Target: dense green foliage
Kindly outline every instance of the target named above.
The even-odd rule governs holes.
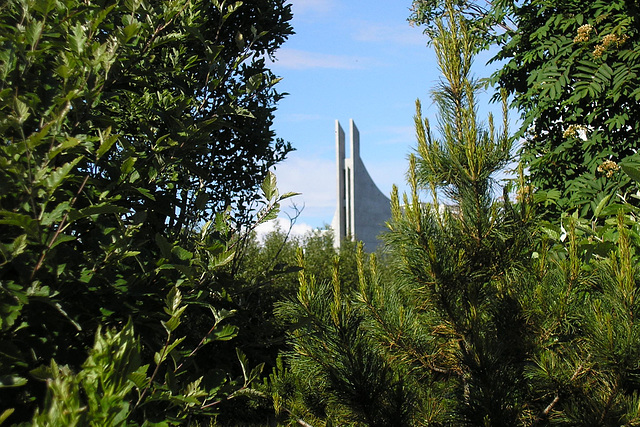
[[[438,20],[448,15],[451,11],[455,12],[459,17],[470,29],[476,39],[477,43],[473,48],[479,50],[489,48],[492,44],[504,42],[508,32],[512,31],[516,28],[511,15],[513,4],[512,0],[477,1],[473,0],[412,0],[410,21],[414,24],[421,26],[429,37],[430,42],[438,33]]]
[[[413,194],[401,204],[396,193],[392,199],[392,216],[387,237],[395,276],[382,279],[374,259],[366,267],[363,257],[359,256],[359,282],[349,288],[336,279],[322,283],[303,275],[297,299],[281,306],[280,314],[294,320],[289,378],[295,391],[289,397],[289,405],[304,402],[307,412],[297,411],[295,416],[330,425],[351,422],[361,425],[405,425],[451,423],[455,425],[513,425],[520,413],[523,390],[523,370],[529,331],[525,328],[515,290],[514,272],[526,261],[525,245],[529,242],[528,220],[506,200],[500,204],[491,194],[493,174],[509,161],[511,143],[505,131],[496,133],[491,123],[485,130],[476,116],[478,83],[469,77],[475,43],[462,21],[455,19],[440,22],[433,42],[444,79],[433,95],[440,112],[442,140],[434,140],[418,109],[416,124],[419,141],[418,154],[410,169]],[[418,197],[418,190],[429,190],[433,196],[444,190],[452,206],[422,203]]]
[[[288,336],[293,347],[287,355],[288,370],[281,370],[274,384],[276,410],[286,412],[313,425],[340,424],[381,426],[394,425],[409,425],[413,414],[409,388],[405,388],[405,380],[392,361],[387,360],[382,350],[369,332],[366,307],[361,304],[360,298],[368,276],[378,286],[382,285],[378,273],[364,268],[362,249],[356,258],[359,270],[350,272],[360,278],[357,284],[340,279],[340,271],[344,271],[344,254],[334,260],[332,280],[320,280],[305,270],[301,270],[299,277],[300,285],[296,297],[280,303],[277,314],[284,320],[289,322],[293,327]],[[298,259],[301,266],[306,265],[301,251]]]
[[[506,110],[503,130],[495,131],[492,117],[488,117],[488,128],[483,127],[477,115],[478,107],[475,100],[480,85],[469,76],[476,43],[463,21],[452,13],[447,21],[439,21],[433,43],[443,79],[433,94],[439,113],[439,138],[433,138],[428,120],[423,120],[418,106],[416,121],[419,154],[411,168],[410,182],[415,193],[402,210],[397,195],[392,203],[394,215],[387,238],[393,251],[402,259],[402,281],[419,322],[421,335],[440,330],[420,352],[421,358],[433,361],[431,366],[422,366],[424,375],[451,395],[440,419],[458,424],[508,426],[516,424],[523,401],[523,370],[530,333],[523,318],[520,297],[528,285],[515,279],[527,262],[526,248],[530,245],[530,219],[524,203],[519,210],[511,204],[506,193],[502,202],[493,197],[493,176],[510,161],[511,141],[506,128]],[[417,198],[418,189],[427,189],[434,201],[427,206]],[[443,193],[450,206],[439,203],[438,193]],[[418,367],[420,358],[412,361]]]
[[[522,113],[522,130],[518,135],[524,137],[522,162],[529,170],[531,186],[547,192],[550,199],[556,199],[560,212],[569,208],[579,208],[582,215],[592,214],[600,201],[609,195],[617,193],[622,197],[628,196],[629,179],[620,169],[636,151],[640,137],[640,125],[637,118],[640,114],[640,26],[637,2],[620,0],[583,2],[564,1],[530,1],[513,8],[513,16],[517,23],[517,31],[511,32],[509,40],[496,57],[507,62],[496,75],[497,84],[513,95],[514,104]]]
[[[522,164],[528,171],[528,178],[538,199],[547,201],[550,219],[569,209],[579,209],[581,214],[593,216],[599,203],[619,203],[621,198],[634,204],[628,197],[631,183],[627,175],[619,171],[638,160],[633,158],[640,137],[637,118],[640,98],[640,61],[637,2],[624,0],[583,2],[572,0],[561,1],[531,0],[523,1],[503,0],[492,2],[458,0],[451,2],[476,34],[483,36],[484,41],[477,46],[481,49],[497,44],[499,50],[494,59],[504,63],[493,78],[495,84],[506,91],[521,114],[521,127],[515,136],[522,139]],[[428,35],[434,32],[434,17],[446,13],[444,0],[414,0],[412,21],[424,27]]]
[[[243,253],[242,261],[235,276],[234,287],[228,289],[242,300],[242,306],[236,308],[235,323],[239,328],[237,339],[245,344],[243,348],[252,361],[263,362],[272,367],[279,353],[286,349],[285,336],[288,326],[274,315],[274,309],[279,302],[295,296],[298,290],[298,273],[304,269],[305,275],[312,275],[322,281],[330,280],[334,257],[340,255],[342,260],[341,279],[346,283],[353,283],[357,278],[355,262],[355,243],[346,241],[338,252],[333,246],[333,234],[327,230],[317,230],[304,236],[293,236],[288,232],[279,228],[259,238],[249,239]],[[304,266],[300,266],[297,257],[297,249],[303,249],[305,256]]]
[[[279,229],[258,241],[252,227],[274,217],[284,199],[269,168],[291,150],[271,132],[277,81],[264,62],[290,35],[290,7],[279,0],[252,0],[247,2],[14,0],[0,6],[0,229],[0,422],[40,425],[262,425],[445,426],[640,425],[640,339],[638,286],[640,282],[640,166],[636,156],[638,87],[637,4],[626,1],[582,3],[534,0],[523,2],[414,1],[413,20],[426,26],[443,78],[432,93],[439,115],[435,133],[417,105],[416,124],[417,148],[409,162],[410,195],[393,193],[385,250],[367,258],[356,242],[344,241],[336,252],[330,232],[321,231],[299,238]],[[479,117],[477,96],[482,84],[470,75],[474,54],[494,42],[504,43],[498,56],[507,61],[498,75],[505,116],[501,129]],[[510,94],[523,115],[521,176],[499,186],[494,176],[512,160],[514,138],[507,132],[506,101]],[[506,23],[509,18],[520,27],[516,33]]]
[[[30,0],[4,2],[0,8],[0,291],[0,414],[11,422],[29,420],[40,405],[39,422],[68,425],[116,417],[119,424],[148,420],[179,422],[193,414],[214,415],[254,379],[241,352],[224,344],[236,335],[238,329],[227,320],[241,303],[224,290],[234,279],[220,269],[238,255],[238,230],[246,230],[263,203],[260,220],[269,219],[281,198],[267,169],[286,156],[290,145],[274,140],[271,124],[276,101],[275,78],[264,63],[291,33],[290,7],[278,0],[258,0],[234,3],[201,1],[118,1]],[[105,412],[103,398],[124,401]],[[130,371],[110,353],[123,351]],[[47,407],[42,407],[47,377],[50,385]],[[93,351],[87,360],[97,330],[102,326]]]

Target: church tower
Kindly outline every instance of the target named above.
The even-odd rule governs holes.
[[[390,205],[390,199],[381,192],[371,178],[360,157],[360,143],[359,132],[352,118],[349,123],[350,137],[350,158],[345,158],[345,133],[337,119],[335,123],[336,156],[337,172],[337,209],[332,224],[335,246],[339,247],[341,241],[346,238],[362,241],[366,251],[373,252],[381,242],[377,237],[385,231],[385,222],[391,218]]]

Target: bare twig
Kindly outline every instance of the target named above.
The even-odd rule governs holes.
[[[537,425],[544,420],[548,418],[549,415],[553,410],[558,403],[559,403],[560,399],[559,393],[557,393],[552,401],[538,416],[534,421],[532,425],[534,426]],[[580,374],[584,372],[584,363],[581,363],[573,374],[569,381],[570,383],[574,381]],[[586,358],[588,360],[590,356]]]

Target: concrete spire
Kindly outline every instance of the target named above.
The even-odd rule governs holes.
[[[385,230],[384,223],[391,218],[390,201],[377,187],[370,176],[360,157],[360,141],[359,132],[353,120],[349,122],[350,138],[350,158],[345,158],[345,134],[338,120],[336,120],[335,125],[337,178],[337,209],[332,223],[335,244],[338,248],[341,241],[346,238],[362,241],[367,251],[374,251],[381,241],[376,238]]]

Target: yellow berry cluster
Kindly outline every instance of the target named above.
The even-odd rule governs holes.
[[[612,46],[619,47],[629,38],[625,35],[619,36],[615,34],[608,34],[604,36],[603,35],[601,43],[595,46],[593,53],[594,57],[598,58],[602,56],[606,50],[610,49]]]
[[[578,29],[577,35],[574,39],[574,43],[576,43],[585,42],[589,40],[591,32],[595,29],[594,28],[591,24],[586,24],[581,26]]]
[[[611,177],[614,173],[620,169],[619,165],[613,161],[608,159],[609,160],[605,160],[602,164],[597,167],[598,172],[602,173],[607,177]]]
[[[563,137],[566,138],[576,138],[579,136],[579,132],[584,131],[588,130],[587,129],[584,125],[570,124],[563,132]]]

